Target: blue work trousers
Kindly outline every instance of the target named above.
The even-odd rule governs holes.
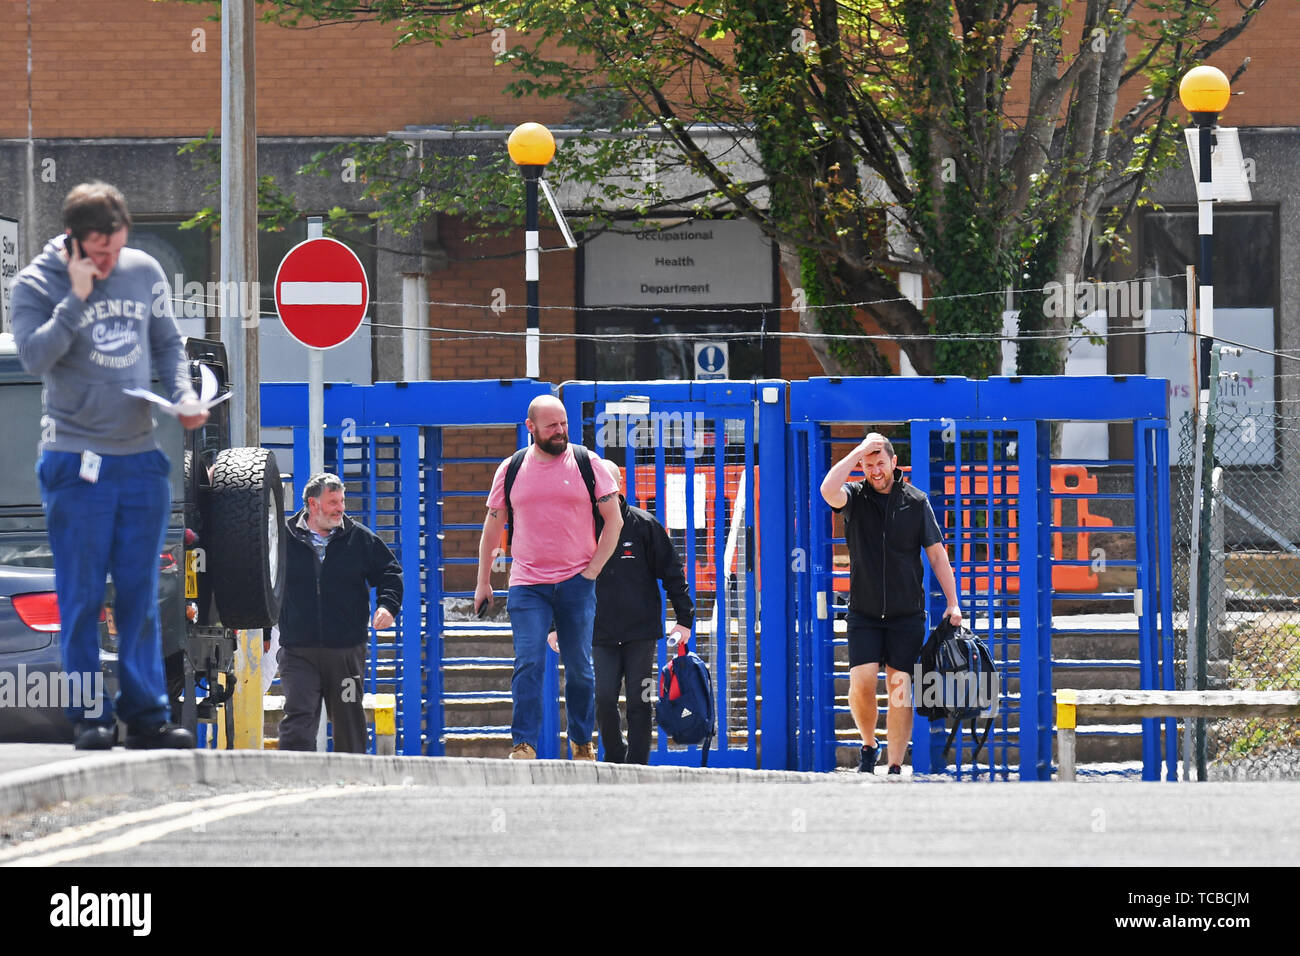
[[[81,675],[84,683],[100,671],[99,616],[104,603],[106,576],[111,573],[114,584],[114,613],[119,651],[119,693],[116,701],[104,701],[102,707],[69,706],[65,711],[71,721],[113,725],[115,710],[131,731],[147,731],[168,720],[169,710],[162,657],[157,597],[160,558],[170,509],[169,461],[161,450],[102,458],[97,482],[80,478],[82,454],[46,450],[36,464],[54,561],[64,671]]]
[[[547,636],[554,622],[562,662],[565,668],[565,692],[568,738],[573,743],[590,744],[594,725],[594,674],[591,655],[596,601],[595,582],[579,575],[555,584],[523,585],[509,587],[507,604],[513,635],[515,661],[512,683],[513,710],[512,735],[514,744],[527,743],[537,749],[541,733],[543,673],[546,665]]]

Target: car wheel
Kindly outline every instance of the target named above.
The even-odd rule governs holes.
[[[209,492],[210,520],[205,537],[208,547],[207,562],[220,621],[227,628],[268,628],[276,623],[284,591],[286,547],[283,492],[274,452],[260,448],[234,448],[221,451],[215,460]]]

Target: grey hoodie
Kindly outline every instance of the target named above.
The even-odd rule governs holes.
[[[122,393],[124,388],[149,386],[155,369],[166,393],[174,402],[194,393],[181,339],[171,311],[167,282],[157,261],[142,251],[125,247],[108,278],[96,281],[85,303],[72,294],[62,235],[49,241],[40,255],[14,279],[11,296],[13,333],[23,367],[42,376],[44,386],[41,450],[78,452],[89,450],[102,455],[133,454],[157,449],[150,403]]]

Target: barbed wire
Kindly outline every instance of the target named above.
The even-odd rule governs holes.
[[[778,314],[790,312],[797,314],[818,309],[862,308],[913,302],[907,296],[816,305],[786,306],[782,305],[672,306],[605,305],[591,306],[565,305],[537,305],[537,310],[547,312],[601,312],[673,314],[679,313]],[[1049,294],[1086,287],[1115,287],[1159,280],[1186,278],[1184,272],[1111,281],[1078,279],[1071,285],[1051,283],[1035,288],[1006,287],[1001,289],[925,297],[924,303],[951,301],[994,296],[1011,297],[1035,294]],[[503,302],[475,303],[447,301],[431,301],[425,304],[431,307],[470,309],[500,314],[511,311],[527,311],[528,305]],[[172,302],[200,303],[209,308],[218,308],[223,302],[220,294],[209,298],[201,292],[187,296],[183,292],[170,296]],[[402,300],[371,300],[373,306],[404,306]],[[194,282],[205,287],[221,283],[200,283]]]

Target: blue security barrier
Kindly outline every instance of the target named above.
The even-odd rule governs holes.
[[[1025,780],[1047,779],[1052,769],[1054,642],[1067,638],[1138,639],[1138,658],[1104,663],[1139,670],[1140,687],[1173,687],[1173,635],[1168,486],[1166,383],[1137,377],[1024,377],[974,381],[963,379],[817,379],[791,384],[789,442],[796,502],[813,501],[797,536],[801,547],[809,549],[809,574],[797,580],[795,617],[800,650],[799,751],[801,766],[828,771],[837,765],[837,749],[857,748],[856,734],[842,726],[849,708],[838,702],[847,689],[847,667],[836,667],[835,654],[845,643],[835,626],[848,607],[837,599],[836,580],[846,576],[833,559],[845,549],[816,487],[831,464],[863,436],[860,430],[840,439],[841,450],[832,451],[834,426],[897,423],[907,436],[893,441],[911,481],[930,496],[951,554],[964,613],[993,651],[1003,681],[1001,706],[989,739],[987,779],[1014,774]],[[1085,558],[1056,558],[1053,545],[1058,537],[1090,531],[1055,519],[1059,500],[1084,498],[1120,502],[1134,512],[1132,527],[1106,525],[1107,532],[1133,536],[1135,559],[1111,559],[1111,568],[1131,566],[1136,576],[1135,592],[1066,591],[1057,583],[1060,568],[1088,564]],[[1135,450],[1132,460],[1052,459],[1050,422],[1112,422],[1127,431]],[[1056,603],[1096,601],[1135,601],[1136,626],[1093,629],[1061,622],[1053,612]],[[1053,489],[1054,469],[1081,465],[1132,472],[1130,490],[1084,494]],[[941,772],[944,731],[917,716],[913,730],[912,765],[917,773]],[[1158,721],[1145,723],[1143,777],[1159,778]],[[936,622],[946,603],[927,571],[929,625]],[[1174,722],[1165,725],[1167,775],[1173,777]],[[969,741],[957,735],[955,772],[961,776]],[[1098,667],[1097,661],[1061,662]]]
[[[1042,378],[1019,379],[821,378],[805,381],[564,383],[500,380],[330,386],[324,392],[328,465],[349,481],[348,509],[389,539],[407,571],[407,598],[392,641],[372,640],[367,690],[397,693],[397,752],[443,754],[452,742],[498,741],[501,756],[509,750],[507,624],[447,620],[443,601],[473,596],[462,583],[474,563],[488,482],[504,451],[527,441],[522,422],[533,396],[556,393],[567,409],[571,436],[623,467],[630,502],[651,509],[675,538],[698,607],[695,646],[713,670],[719,726],[708,765],[831,770],[855,740],[845,725],[847,670],[834,659],[844,642],[835,625],[842,618],[843,540],[817,488],[831,463],[861,437],[861,426],[895,423],[892,435],[912,482],[928,492],[945,532],[966,611],[997,656],[1003,680],[1003,702],[980,773],[1042,780],[1052,772],[1052,672],[1079,664],[1053,653],[1054,642],[1076,638],[1089,629],[1053,610],[1056,601],[1136,600],[1135,622],[1087,639],[1137,640],[1137,659],[1112,662],[1136,670],[1141,687],[1173,687],[1173,639],[1165,382],[1140,378]],[[1065,513],[1085,499],[1127,509],[1132,521],[1107,525],[1107,533],[1132,537],[1134,555],[1111,561],[1134,575],[1134,592],[1061,591],[1062,569],[1088,564],[1087,555],[1055,556],[1054,541],[1098,529]],[[1051,422],[1106,421],[1129,437],[1131,459],[1052,459]],[[263,425],[292,430],[293,487],[300,490],[308,469],[306,384],[263,385]],[[941,765],[943,729],[915,720],[912,761],[915,772],[966,772],[970,742],[959,734],[952,770]],[[1158,779],[1162,757],[1173,776],[1173,720],[1143,722],[1144,777]],[[539,756],[563,756],[563,710],[554,655]],[[1056,473],[1077,466],[1132,479],[1122,492],[1053,488]],[[660,738],[652,763],[699,764],[699,748],[680,748]],[[927,577],[931,619],[943,610],[943,595]],[[465,683],[466,674],[495,674],[506,687]],[[467,715],[498,714],[487,724]]]

